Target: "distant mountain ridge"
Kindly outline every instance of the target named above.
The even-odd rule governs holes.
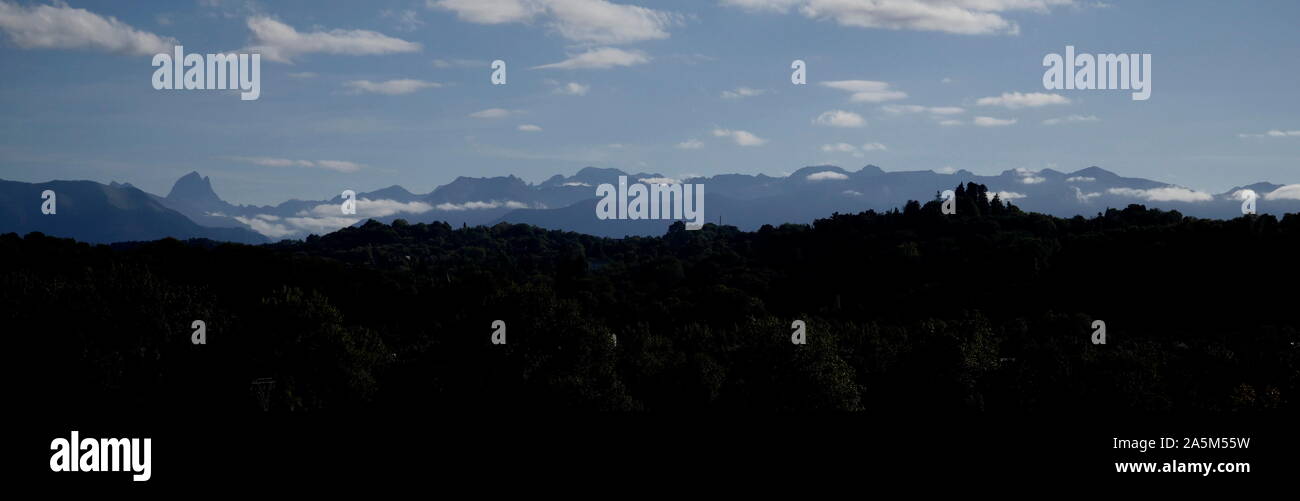
[[[61,226],[50,219],[32,219],[32,192],[38,184],[14,183],[0,197],[0,201],[14,214],[25,214],[0,225],[0,231],[36,231],[94,241],[110,241],[167,236],[181,237],[220,235],[226,240],[254,243],[326,233],[371,219],[387,223],[400,218],[412,222],[444,221],[454,226],[512,222],[610,237],[663,235],[671,220],[600,220],[595,217],[596,187],[625,176],[629,183],[691,183],[705,186],[705,219],[753,231],[764,224],[805,223],[833,214],[900,208],[909,200],[929,201],[960,183],[973,182],[988,186],[991,193],[1026,210],[1062,217],[1090,216],[1108,209],[1140,204],[1204,218],[1232,218],[1240,215],[1243,194],[1248,190],[1257,194],[1257,212],[1276,214],[1300,212],[1300,184],[1252,183],[1214,195],[1152,180],[1125,177],[1095,166],[1072,171],[1012,169],[988,177],[967,171],[886,171],[872,164],[853,172],[834,165],[805,166],[786,176],[729,174],[673,180],[657,173],[630,173],[614,168],[585,167],[570,176],[556,175],[534,185],[515,176],[459,177],[422,195],[397,185],[359,194],[356,215],[341,214],[341,194],[325,200],[289,200],[274,206],[233,205],[219,198],[211,179],[193,171],[179,178],[165,198],[147,194],[127,184],[96,185],[117,198],[136,200],[138,194],[157,205],[138,203],[127,209],[106,206],[104,213],[79,215],[87,226],[97,217],[114,223],[95,228]],[[82,185],[72,201],[95,191]],[[181,222],[159,210],[169,210],[189,221]],[[115,211],[126,210],[135,220]]]
[[[0,233],[14,232],[22,234],[39,231],[53,236],[68,237],[91,243],[155,240],[170,237],[181,239],[199,238],[246,243],[263,243],[268,241],[264,236],[245,228],[222,228],[201,226],[183,214],[158,202],[158,198],[127,184],[102,184],[90,181],[52,181],[44,183],[28,183],[0,180]],[[55,192],[54,214],[44,214],[41,209],[42,193],[47,190]]]

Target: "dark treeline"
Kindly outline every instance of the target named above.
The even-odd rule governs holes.
[[[371,223],[299,242],[254,246],[171,240],[100,247],[36,234],[0,236],[0,320],[21,343],[15,352],[27,405],[49,410],[261,412],[262,402],[250,382],[261,377],[276,381],[264,400],[272,412],[322,410],[476,412],[486,410],[822,410],[1023,413],[1072,411],[1250,413],[1296,410],[1300,332],[1294,292],[1300,272],[1300,214],[1203,220],[1137,206],[1070,220],[1023,212],[972,185],[957,188],[957,215],[943,215],[938,200],[883,213],[837,214],[808,225],[766,226],[754,233],[714,224],[692,232],[676,222],[662,237],[615,240],[512,224],[456,229],[444,224]],[[191,345],[192,321],[206,321],[207,345]],[[507,322],[507,345],[490,343],[494,319]],[[791,345],[792,323],[806,321],[807,345]],[[1093,320],[1106,322],[1107,345],[1092,345]]]

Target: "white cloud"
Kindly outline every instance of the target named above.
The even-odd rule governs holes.
[[[842,26],[902,30],[935,31],[968,35],[1007,34],[1014,35],[1020,32],[1016,22],[1004,18],[1002,14],[1011,11],[1028,11],[1044,13],[1052,6],[1073,4],[1073,0],[722,0],[723,5],[739,7],[748,11],[785,13],[795,9],[807,18],[819,20],[831,20]]]
[[[720,4],[724,5],[743,8],[743,9],[756,12],[774,12],[785,13],[792,7],[798,5],[805,0],[721,0]]]
[[[577,96],[585,96],[589,91],[591,86],[573,82],[568,83],[556,88],[554,92],[558,94]]]
[[[733,90],[722,91],[721,97],[727,99],[736,99],[759,96],[765,93],[767,91],[745,87],[739,87]]]
[[[489,62],[484,60],[466,59],[434,59],[431,64],[436,68],[485,68],[489,68]]]
[[[387,199],[374,200],[364,198],[356,200],[356,215],[343,215],[339,204],[319,204],[307,210],[300,211],[293,216],[282,218],[267,214],[259,214],[252,217],[244,217],[238,216],[234,218],[259,233],[272,238],[281,238],[293,235],[311,234],[323,234],[347,227],[367,218],[380,218],[403,213],[417,214],[427,212],[433,208],[430,204],[422,202],[409,202],[405,203]]]
[[[346,173],[356,172],[364,168],[364,165],[348,161],[334,160],[317,160],[315,163],[315,167]]]
[[[1113,195],[1136,198],[1159,202],[1201,202],[1213,200],[1212,195],[1185,188],[1173,186],[1150,189],[1116,188],[1107,189],[1107,193]]]
[[[336,215],[338,216],[318,217],[309,217],[301,216],[284,218],[287,227],[292,227],[297,233],[324,234],[348,227],[362,220],[354,216],[350,216]],[[335,211],[339,210],[339,206],[335,205],[333,207]]]
[[[1274,138],[1283,137],[1300,137],[1300,130],[1279,130],[1275,129],[1261,134],[1250,134],[1244,133],[1238,134],[1239,137],[1244,138],[1259,138],[1270,137]]]
[[[929,113],[939,115],[947,115],[960,114],[965,112],[965,109],[958,107],[953,107],[949,106],[947,107],[929,107],[927,110]]]
[[[1096,181],[1096,177],[1078,176],[1074,176],[1066,179],[1067,182],[1092,182]]]
[[[843,81],[833,81],[821,82],[821,85],[852,93],[850,98],[851,102],[881,102],[907,98],[907,93],[890,89],[890,84],[878,81],[858,80],[845,80]]]
[[[829,153],[833,153],[837,152],[848,153],[857,152],[858,150],[856,146],[846,143],[829,144],[821,145],[821,151]]]
[[[934,172],[942,174],[953,174],[958,170],[950,166],[945,166],[934,170]]]
[[[467,116],[475,118],[491,119],[502,118],[512,115],[514,113],[510,110],[499,108],[491,108],[472,113]]]
[[[210,17],[218,15],[227,19],[235,19],[244,17],[251,14],[256,14],[260,12],[260,7],[256,0],[198,0],[199,7],[213,9],[216,11],[206,15]]]
[[[544,11],[544,7],[538,2],[530,0],[427,0],[426,5],[430,8],[438,8],[454,11],[459,19],[464,21],[481,24],[496,24],[528,21]]]
[[[810,181],[816,181],[833,180],[837,181],[850,179],[848,175],[834,171],[823,171],[807,175],[806,179]]]
[[[1083,192],[1079,187],[1072,186],[1076,196],[1076,200],[1081,203],[1088,203],[1094,198],[1101,196],[1101,193],[1094,192],[1092,193],[1087,193]]]
[[[232,159],[239,161],[261,166],[274,167],[287,167],[291,166],[310,167],[314,167],[314,162],[306,160],[297,160],[280,158],[266,157],[232,157]]]
[[[380,82],[374,82],[367,80],[345,81],[344,86],[353,89],[353,93],[373,93],[389,95],[399,95],[412,93],[421,89],[428,88],[437,88],[442,86],[441,83],[410,79],[399,79]]]
[[[419,18],[417,12],[413,10],[397,10],[385,9],[380,11],[380,17],[386,19],[393,19],[397,23],[396,29],[407,32],[414,31],[424,24]]]
[[[980,106],[1000,106],[1012,109],[1018,109],[1028,107],[1039,107],[1048,105],[1065,104],[1071,103],[1069,99],[1058,94],[1038,93],[1028,93],[1013,92],[1009,93],[1004,93],[1000,96],[979,98],[976,102]]]
[[[606,69],[621,66],[630,66],[647,63],[651,60],[645,53],[635,50],[630,51],[608,47],[592,49],[560,62],[536,66],[532,69]]]
[[[93,49],[116,53],[136,55],[149,55],[171,52],[177,40],[136,29],[111,16],[105,17],[80,8],[74,8],[60,2],[53,5],[41,5],[27,6],[0,1],[0,29],[7,33],[10,39],[16,46],[27,49]]]
[[[636,181],[639,183],[648,184],[680,184],[680,181],[676,179],[664,177],[654,177],[652,178],[640,178]]]
[[[267,157],[230,157],[234,160],[260,166],[273,167],[294,167],[319,168],[344,173],[351,173],[364,169],[366,165],[348,161],[334,160],[308,160]]]
[[[312,72],[292,72],[286,74],[291,78],[301,79],[305,79],[316,78],[319,74]]]
[[[448,211],[455,211],[478,210],[502,208],[519,209],[529,208],[527,204],[513,200],[501,201],[492,200],[494,201],[471,201],[460,204],[450,203],[446,203],[438,204],[435,208],[439,210]]]
[[[958,107],[931,107],[916,105],[886,105],[881,108],[886,112],[895,114],[918,113],[928,113],[934,115],[952,115],[964,113],[965,109]]]
[[[954,120],[951,119],[947,120],[943,120],[939,122],[939,125],[944,126],[958,126],[963,125],[963,122],[959,120]]]
[[[315,53],[339,55],[375,55],[416,52],[422,49],[420,44],[391,37],[377,32],[366,30],[349,30],[337,29],[326,31],[321,30],[305,33],[299,32],[291,26],[266,16],[254,16],[247,19],[247,25],[251,32],[253,40],[248,50],[259,52],[269,61],[290,63],[298,56]]]
[[[840,142],[842,143],[827,144],[820,146],[821,151],[828,153],[848,153],[857,158],[864,157],[863,152],[878,151],[886,151],[888,148],[884,144],[875,142],[863,144],[859,147],[851,144]]]
[[[356,200],[355,208],[357,212],[354,219],[376,218],[385,217],[402,213],[410,213],[415,214],[427,212],[433,208],[430,204],[418,201],[404,202],[388,199],[373,200],[366,198],[361,198]],[[319,217],[331,217],[341,215],[340,205],[333,203],[328,204],[320,204],[308,210],[300,211],[296,215],[302,217],[314,216]]]
[[[1018,119],[1001,119],[990,117],[978,116],[973,121],[974,125],[982,127],[990,127],[1005,126],[1015,124]]]
[[[1263,197],[1267,200],[1300,200],[1300,184],[1289,184],[1281,187],[1271,192]]]
[[[1055,125],[1063,123],[1088,122],[1094,122],[1099,120],[1095,115],[1079,115],[1070,115],[1063,117],[1044,120],[1042,123],[1046,125]]]
[[[853,128],[862,127],[866,125],[866,121],[859,115],[852,112],[841,110],[831,110],[823,113],[813,120],[814,124],[834,127]]]
[[[259,214],[252,217],[235,216],[234,219],[247,226],[254,231],[265,236],[276,239],[286,237],[300,232],[300,230],[283,224],[276,223],[280,218],[276,216],[264,214]]]
[[[713,135],[717,137],[730,137],[737,145],[744,146],[762,146],[769,141],[759,137],[747,131],[741,130],[732,130],[717,128],[712,131]]]
[[[543,18],[549,27],[566,39],[577,42],[605,44],[616,44],[669,38],[668,29],[682,22],[682,15],[632,5],[618,4],[602,0],[428,0],[428,7],[454,11],[461,20],[483,24],[521,23]]]
[[[1248,199],[1258,198],[1258,194],[1254,190],[1246,189],[1242,189],[1234,192],[1227,197],[1230,199],[1240,201],[1244,201]]]
[[[848,196],[862,196],[862,193],[855,190],[845,190],[841,193]]]
[[[1023,168],[1018,168],[1014,170],[1015,175],[1021,176],[1018,182],[1026,185],[1039,184],[1046,181],[1046,179],[1037,175],[1038,172]]]
[[[527,132],[539,132],[543,130],[543,128],[537,125],[531,124],[522,124],[517,127],[517,130]]]
[[[925,111],[927,107],[919,105],[884,105],[881,109],[889,113],[897,114],[912,113],[920,113]]]
[[[1002,191],[993,192],[991,195],[995,195],[1002,201],[1009,201],[1026,198],[1027,196],[1023,194],[1016,192]],[[991,201],[992,196],[990,196]]]
[[[617,4],[604,0],[543,0],[553,18],[552,25],[562,36],[570,40],[603,44],[615,44],[669,38],[668,28],[681,22],[681,16],[634,5]]]
[[[569,181],[571,182],[566,182],[561,185],[567,187],[588,187],[592,186],[588,183],[575,181]]]
[[[828,153],[849,153],[856,158],[861,158],[865,155],[860,151],[858,147],[847,143],[837,143],[835,144],[826,144],[821,147],[821,151]]]
[[[680,149],[691,150],[699,149],[703,148],[704,144],[700,141],[696,139],[690,139],[685,141],[681,142],[676,145],[676,148]]]

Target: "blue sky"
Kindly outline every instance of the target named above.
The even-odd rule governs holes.
[[[966,169],[984,175],[1017,168],[1071,171],[1093,165],[1214,193],[1258,181],[1300,183],[1300,101],[1297,97],[1300,2],[989,0],[665,0],[417,0],[356,2],[220,0],[137,2],[71,0],[65,3],[0,0],[0,178],[27,181],[70,179],[128,182],[163,195],[177,178],[193,169],[210,176],[222,197],[234,203],[274,204],[289,198],[325,199],[345,189],[364,191],[397,184],[419,193],[462,176],[517,175],[533,183],[590,165],[681,176],[738,172],[780,175],[807,165],[833,164],[854,170],[870,162],[887,170]],[[200,53],[256,48],[263,53],[260,100],[244,101],[229,91],[157,91],[150,86],[152,53],[175,42]],[[1134,102],[1127,91],[1044,90],[1042,58],[1070,45],[1085,53],[1152,53],[1152,96]],[[498,58],[508,63],[508,84],[491,86],[489,63]],[[808,85],[791,85],[790,62],[806,61]],[[857,101],[850,89],[870,87]]]

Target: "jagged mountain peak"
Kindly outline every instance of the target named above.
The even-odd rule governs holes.
[[[192,171],[177,180],[166,198],[173,201],[181,201],[193,204],[209,202],[222,202],[220,198],[212,188],[210,178],[201,176],[197,171]]]

